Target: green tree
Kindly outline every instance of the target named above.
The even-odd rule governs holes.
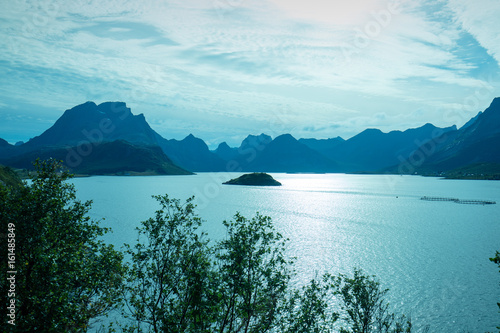
[[[342,307],[346,314],[343,319],[347,324],[347,328],[341,328],[341,333],[367,333],[372,332],[382,333],[394,332],[392,333],[411,332],[412,327],[411,320],[403,315],[398,317],[394,314],[388,311],[389,305],[385,299],[388,289],[381,289],[380,284],[374,277],[366,276],[360,269],[354,269],[353,277],[349,277],[345,275],[340,275],[337,279],[337,294],[340,298]]]
[[[108,313],[120,300],[123,273],[122,254],[109,245],[106,245],[98,238],[109,230],[101,227],[87,216],[92,202],[82,203],[76,199],[74,186],[65,181],[71,176],[66,172],[61,170],[61,164],[53,160],[35,163],[36,170],[29,184],[25,182],[18,188],[0,187],[0,220],[3,233],[8,231],[14,239],[15,263],[10,266],[2,259],[2,272],[15,270],[15,297],[8,297],[6,279],[1,280],[2,313],[6,309],[5,305],[13,299],[16,301],[15,326],[9,324],[8,329],[19,332],[34,332],[38,331],[51,332],[85,332],[91,323],[91,320]],[[2,242],[2,252],[5,257],[8,250],[6,242]],[[7,318],[4,312],[1,318]]]
[[[211,268],[210,255],[204,233],[197,231],[201,224],[201,220],[194,212],[193,198],[189,198],[184,205],[177,199],[170,199],[167,195],[154,197],[159,201],[161,208],[156,212],[155,217],[142,222],[142,227],[137,229],[139,234],[137,244],[133,247],[127,245],[127,253],[131,258],[126,288],[127,306],[125,316],[135,321],[127,326],[127,330],[133,332],[209,332],[208,328],[213,320],[213,300],[208,298],[213,287],[211,283]]]
[[[232,333],[243,332],[269,332],[276,327],[281,318],[279,310],[288,291],[292,262],[286,258],[285,253],[286,240],[275,230],[270,217],[258,214],[250,220],[237,213],[234,217],[234,221],[223,221],[227,231],[227,237],[216,245],[216,267],[219,273],[218,280],[219,307],[217,322],[213,332],[228,332]]]
[[[279,332],[284,333],[323,333],[331,332],[333,326],[339,318],[339,314],[333,310],[332,305],[334,303],[335,279],[331,274],[324,274],[320,280],[312,279],[309,284],[297,289],[290,291],[289,295],[281,312],[281,321],[279,327]]]
[[[21,179],[20,178],[16,173],[14,170],[9,167],[4,166],[0,165],[0,186],[16,187],[16,188],[22,185]]]
[[[129,332],[286,332],[279,330],[283,322],[291,323],[296,321],[293,315],[288,315],[287,311],[299,304],[301,320],[295,327],[302,327],[302,332],[308,332],[307,325],[319,318],[326,319],[326,298],[331,289],[332,284],[325,286],[313,283],[304,290],[290,293],[289,281],[292,275],[292,260],[288,260],[285,255],[286,240],[275,230],[269,217],[258,214],[250,220],[237,213],[233,220],[222,222],[226,228],[226,237],[210,247],[205,233],[200,231],[201,220],[194,212],[193,197],[183,203],[166,195],[154,197],[160,202],[161,208],[156,212],[155,217],[144,221],[138,230],[139,236],[135,247],[128,246],[127,254],[131,258],[127,276],[125,316],[133,321],[121,328]]]
[[[15,271],[15,295],[8,295],[11,285],[4,277],[0,281],[3,325],[7,319],[6,305],[15,300],[15,325],[4,325],[5,331],[28,332],[85,332],[94,319],[107,313],[120,301],[123,268],[122,263],[122,254],[114,250],[112,246],[106,245],[98,238],[109,230],[101,227],[87,216],[92,202],[82,203],[76,199],[74,186],[64,181],[71,176],[61,169],[60,163],[52,160],[42,162],[36,161],[35,166],[37,171],[29,184],[25,182],[18,188],[13,188],[0,186],[0,217],[2,233],[8,233],[9,240],[13,238],[15,258],[14,263],[2,260],[1,272]],[[1,241],[2,257],[7,257],[8,249],[8,242]]]

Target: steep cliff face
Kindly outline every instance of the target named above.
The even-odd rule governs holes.
[[[471,164],[486,163],[500,163],[500,98],[495,98],[489,107],[472,121],[462,128],[433,154],[426,159],[422,167],[436,171],[444,171],[457,168],[461,168]]]
[[[93,102],[87,102],[65,111],[63,115],[56,121],[54,125],[39,136],[34,138],[22,146],[25,149],[35,149],[42,146],[76,146],[83,142],[99,143],[120,140],[124,140],[136,144],[156,145],[161,138],[149,125],[146,121],[144,115],[133,115],[130,109],[122,102],[108,102],[97,105]]]

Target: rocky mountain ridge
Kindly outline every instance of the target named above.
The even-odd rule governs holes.
[[[12,145],[0,138],[0,163],[19,168],[28,168],[30,160],[39,157],[56,157],[63,160],[67,166],[75,171],[89,171],[93,174],[111,172],[102,165],[114,165],[108,157],[113,156],[118,161],[112,169],[117,172],[135,169],[143,161],[149,161],[138,169],[150,168],[161,174],[186,174],[192,172],[242,171],[249,172],[348,172],[431,173],[438,174],[475,164],[489,164],[488,168],[500,163],[500,98],[496,98],[484,112],[480,112],[460,129],[455,126],[439,128],[431,124],[426,124],[418,128],[385,133],[377,129],[368,129],[347,140],[337,137],[329,139],[297,139],[288,133],[273,138],[265,134],[247,136],[238,147],[231,147],[224,142],[211,152],[205,141],[190,134],[182,140],[165,139],[150,127],[143,114],[134,115],[124,102],[108,102],[97,105],[90,101],[68,110],[45,132],[23,144]],[[116,151],[129,151],[119,156]],[[133,156],[141,156],[140,160]]]

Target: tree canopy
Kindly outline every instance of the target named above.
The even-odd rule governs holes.
[[[62,169],[58,162],[51,160],[43,162],[36,162],[36,172],[32,174],[31,183],[24,182],[19,188],[0,186],[0,218],[2,231],[8,231],[9,242],[1,242],[1,250],[3,254],[9,253],[11,260],[1,262],[1,272],[16,272],[8,275],[12,280],[0,279],[2,307],[2,318],[7,318],[7,305],[15,303],[15,313],[10,318],[14,321],[5,326],[7,331],[24,332],[61,332],[86,331],[94,318],[105,314],[119,303],[123,270],[122,261],[123,255],[111,246],[104,243],[98,238],[109,230],[99,226],[98,221],[92,221],[87,215],[92,202],[81,202],[76,199],[74,186],[65,181],[71,176]]]

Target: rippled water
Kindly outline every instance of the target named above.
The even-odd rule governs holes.
[[[322,174],[273,174],[274,178],[282,182],[283,187],[251,187],[220,185],[224,181],[240,174],[203,173],[193,176],[137,177],[95,177],[74,179],[80,200],[94,199],[92,217],[105,219],[104,224],[115,231],[105,239],[119,247],[124,243],[133,243],[138,235],[134,229],[143,220],[151,216],[158,207],[151,195],[168,193],[170,197],[183,199],[196,194],[199,214],[205,221],[203,226],[213,240],[225,235],[221,221],[231,218],[237,210],[249,218],[258,211],[273,218],[276,228],[289,240],[289,253],[297,258],[298,283],[306,282],[311,278],[326,271],[333,273],[351,273],[354,266],[377,276],[384,287],[390,288],[390,303],[399,312],[410,313],[416,326],[430,324],[430,332],[477,332],[494,331],[500,320],[496,303],[500,301],[500,275],[496,266],[488,260],[500,247],[500,182],[452,180],[405,176]],[[497,205],[465,205],[452,202],[439,202],[419,200],[423,196],[447,197],[497,201]]]

